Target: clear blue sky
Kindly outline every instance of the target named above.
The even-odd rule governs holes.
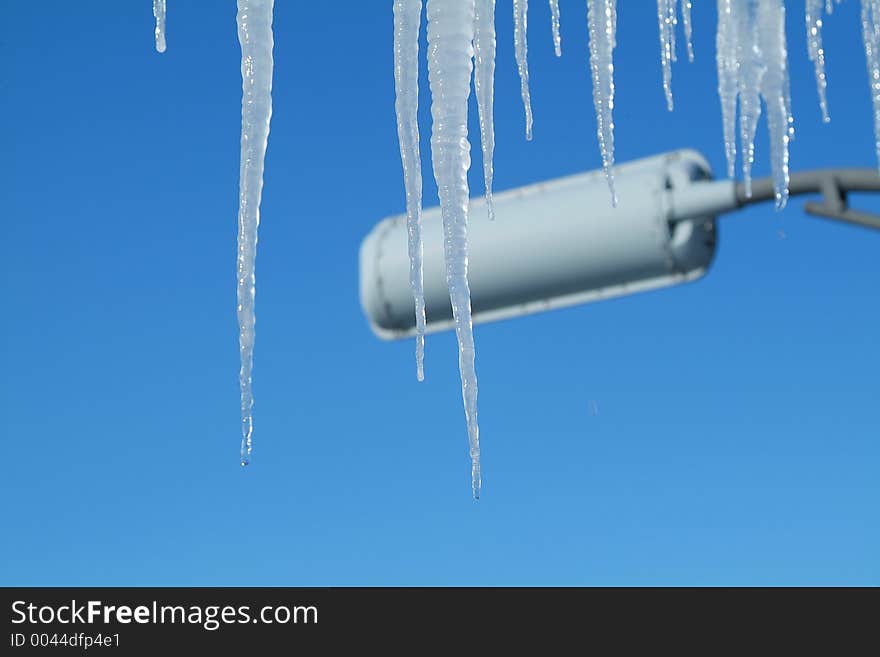
[[[797,198],[782,215],[762,206],[722,220],[718,256],[707,278],[683,287],[476,328],[484,481],[483,500],[473,502],[453,334],[428,338],[425,384],[415,382],[412,342],[383,343],[372,336],[358,304],[357,253],[360,241],[378,219],[404,210],[404,196],[394,121],[390,2],[276,2],[274,102],[258,257],[255,453],[252,468],[239,467],[235,252],[241,88],[234,2],[169,1],[167,54],[153,52],[151,2],[6,3],[0,49],[2,73],[3,341],[2,585],[672,584],[879,584],[880,372],[880,234],[804,216]],[[500,190],[600,166],[586,60],[585,3],[562,1],[563,59],[553,57],[547,2],[532,1],[529,38],[536,140],[526,144],[513,51],[510,1],[498,2],[496,186]],[[685,146],[701,149],[719,174],[724,168],[714,57],[715,2],[697,0],[694,8],[696,64],[674,67],[675,113],[665,111],[653,4],[620,2],[616,117],[618,162]],[[789,2],[788,31],[797,140],[792,145],[793,168],[876,165],[857,1],[849,0],[826,22],[831,123],[822,126],[803,33],[802,2]],[[768,174],[766,127],[761,123],[756,174]],[[475,151],[472,191],[481,189],[479,158]],[[426,181],[426,204],[435,204],[433,181]],[[880,201],[864,197],[861,206],[878,212]],[[425,93],[423,134],[430,132]]]

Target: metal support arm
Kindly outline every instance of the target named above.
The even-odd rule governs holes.
[[[790,177],[789,191],[790,195],[821,193],[823,198],[821,202],[811,201],[805,204],[804,211],[813,215],[880,230],[880,215],[849,208],[847,196],[849,192],[880,192],[880,175],[876,169],[862,168],[842,168],[840,169],[825,169],[794,173]],[[774,186],[771,178],[761,178],[753,181],[751,196],[746,196],[744,183],[736,184],[736,202],[740,206],[774,199]]]

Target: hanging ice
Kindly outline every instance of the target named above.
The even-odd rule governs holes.
[[[426,320],[423,287],[423,247],[421,233],[422,193],[422,179],[418,119],[418,77],[419,71],[418,56],[422,6],[422,0],[394,0],[393,10],[394,20],[394,56],[397,126],[406,194],[408,244],[410,263],[410,281],[414,298],[416,325],[416,353],[417,379],[421,382],[424,378],[424,337]]]
[[[242,86],[242,113],[237,281],[239,335],[241,364],[240,375],[242,431],[241,464],[248,465],[252,453],[253,411],[252,376],[255,329],[254,303],[255,299],[255,263],[265,156],[272,112],[271,97],[273,66],[273,37],[272,30],[273,0],[238,0],[237,26],[242,55],[241,64]]]
[[[470,147],[467,128],[468,104],[472,66],[475,11],[475,0],[427,0],[429,82],[432,95],[431,111],[433,120],[431,143],[434,174],[437,182],[444,232],[446,273],[459,348],[459,363],[472,466],[472,487],[474,497],[478,499],[481,485],[479,433],[477,418],[477,380],[475,370],[475,352],[471,317],[470,294],[467,277],[467,227],[469,196],[467,174],[470,164]]]
[[[166,0],[153,0],[153,13],[156,21],[155,30],[155,39],[156,49],[160,54],[166,51],[165,30]]]
[[[562,53],[561,51],[560,16],[559,0],[549,0],[551,12],[551,21],[555,55],[560,58]]]
[[[612,204],[616,206],[617,202],[612,169],[614,161],[614,131],[613,116],[614,94],[613,65],[613,53],[616,37],[616,0],[588,0],[588,22],[590,45],[590,63],[592,78],[592,86],[597,125],[597,133],[604,169],[611,193]]]
[[[525,112],[525,131],[527,141],[532,139],[532,127],[533,121],[529,85],[529,75],[527,55],[527,26],[528,0],[513,0],[515,56],[521,83],[521,94]]]
[[[736,143],[736,118],[738,87],[737,39],[733,0],[718,0],[718,24],[716,36],[717,67],[719,84],[718,88],[721,104],[724,142],[727,164],[727,175],[733,178],[735,169]]]
[[[492,191],[494,172],[494,87],[496,46],[495,23],[495,0],[476,0],[475,10],[474,59],[474,86],[478,104],[487,209],[490,220],[494,220],[494,205]]]
[[[754,159],[754,143],[757,126],[761,113],[761,99],[766,106],[770,141],[771,163],[777,207],[784,207],[788,196],[788,157],[789,143],[793,133],[786,43],[784,26],[785,12],[783,0],[718,0],[717,62],[724,129],[725,148],[729,172],[732,176],[735,155],[734,132],[737,95],[739,100],[740,126],[740,141],[744,187],[747,195],[751,195],[751,169]]]
[[[743,179],[747,195],[751,197],[751,171],[754,160],[754,144],[757,127],[761,112],[760,94],[761,82],[765,69],[758,41],[758,30],[757,19],[758,5],[764,0],[737,0],[734,4],[735,9],[734,13],[737,37],[737,63],[739,71],[740,123],[740,145],[742,152],[742,165]]]
[[[673,111],[673,98],[671,85],[672,75],[672,64],[676,59],[675,31],[677,22],[676,15],[676,0],[657,0],[658,21],[661,51],[661,62],[663,74],[663,87],[668,110]]]
[[[761,80],[761,92],[767,111],[767,118],[770,141],[770,159],[777,209],[784,207],[788,199],[789,171],[789,149],[791,117],[787,49],[785,34],[785,11],[784,0],[760,0],[757,20],[759,36],[759,48],[764,58],[764,74]]]
[[[685,35],[688,58],[690,62],[694,62],[694,54],[692,38],[692,22],[691,20],[692,0],[681,0],[681,9],[683,26]]]
[[[875,138],[875,145],[878,161],[880,163],[880,0],[861,0],[861,13],[862,31],[868,71],[870,94],[873,109]]]
[[[805,20],[806,24],[808,52],[809,58],[814,64],[816,81],[822,118],[825,123],[830,121],[827,104],[826,91],[827,84],[825,70],[825,55],[822,40],[822,31],[823,23],[822,16],[823,6],[827,11],[832,7],[831,0],[806,0]]]

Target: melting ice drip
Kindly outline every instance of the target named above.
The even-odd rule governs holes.
[[[166,0],[153,0],[153,12],[156,23],[155,26],[155,45],[156,49],[160,54],[166,51],[165,31],[166,11]]]
[[[242,110],[237,278],[238,318],[241,368],[240,375],[242,437],[241,452],[241,465],[248,465],[252,452],[253,416],[252,370],[255,332],[255,264],[264,167],[272,110],[271,97],[273,66],[273,44],[272,21],[274,0],[238,0],[237,26],[241,48]]]

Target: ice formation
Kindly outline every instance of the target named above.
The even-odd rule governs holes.
[[[474,87],[478,105],[487,209],[490,220],[494,219],[494,203],[492,198],[494,146],[494,85],[496,46],[495,23],[495,0],[476,0],[475,7],[474,58]]]
[[[691,0],[681,0],[681,7],[682,19],[689,62],[694,62],[694,56],[692,32],[692,25],[691,16],[692,4]]]
[[[467,174],[470,164],[470,149],[467,120],[472,68],[475,9],[475,0],[427,0],[428,33],[428,59],[429,81],[432,97],[431,113],[433,120],[431,143],[434,174],[437,182],[444,233],[446,273],[459,348],[459,363],[472,466],[472,488],[474,497],[479,498],[481,483],[479,433],[477,418],[477,385],[469,287],[467,277],[467,225],[469,201]]]
[[[612,169],[614,161],[614,135],[613,112],[614,98],[613,53],[616,43],[616,0],[588,0],[588,25],[589,33],[590,65],[592,77],[592,91],[596,116],[598,140],[604,169],[611,193],[612,204],[616,206],[617,202]]]
[[[805,20],[806,24],[808,52],[809,58],[814,64],[816,81],[822,118],[825,123],[830,121],[828,110],[826,94],[827,83],[825,71],[825,55],[822,40],[822,32],[823,23],[822,14],[823,8],[830,10],[833,6],[830,0],[806,0]]]
[[[252,376],[255,329],[255,265],[264,165],[272,112],[271,97],[273,66],[273,44],[272,21],[274,0],[238,0],[237,26],[241,48],[242,104],[237,282],[239,337],[241,366],[240,373],[242,437],[241,452],[241,464],[248,465],[252,454],[253,410]]]
[[[156,49],[160,54],[166,51],[165,31],[166,9],[166,0],[153,0],[153,13],[156,21],[155,28],[155,45]]]
[[[561,52],[560,15],[559,0],[549,0],[551,12],[551,22],[553,39],[555,54],[557,57],[561,57],[562,51]]]
[[[862,31],[868,71],[871,98],[873,110],[875,137],[875,147],[879,163],[880,161],[880,0],[861,0],[861,13]]]
[[[677,24],[676,9],[676,0],[657,0],[661,55],[661,62],[663,74],[663,88],[668,110],[673,111],[673,99],[671,83],[672,79],[672,64],[676,59],[676,51],[675,32]]]
[[[760,92],[766,106],[768,123],[771,173],[774,183],[776,205],[779,210],[787,203],[789,192],[789,144],[793,131],[793,121],[790,96],[787,47],[785,32],[785,11],[784,0],[760,0],[758,7],[758,41],[763,60],[764,73],[761,79]]]
[[[495,0],[427,0],[429,81],[432,95],[432,161],[439,192],[444,230],[447,278],[459,345],[459,364],[472,463],[473,495],[480,495],[479,440],[474,345],[467,274],[468,171],[471,163],[466,121],[472,73],[478,105],[488,214],[493,217],[492,187],[494,146]],[[764,102],[770,138],[770,159],[777,206],[784,207],[788,193],[788,149],[793,130],[784,20],[784,0],[717,0],[716,62],[728,175],[733,176],[739,135],[744,185],[750,194],[755,135]],[[237,0],[243,93],[237,276],[242,434],[241,463],[248,464],[252,449],[252,377],[254,334],[255,263],[263,171],[271,117],[273,0]],[[422,289],[420,229],[422,192],[418,121],[418,46],[423,0],[394,0],[394,52],[397,120],[406,193],[411,280],[415,301],[417,333],[417,375],[422,379],[425,317]],[[590,70],[600,152],[613,204],[617,204],[614,188],[614,65],[617,21],[616,0],[587,0]],[[861,0],[861,23],[873,107],[876,151],[880,162],[880,0]],[[823,0],[804,0],[808,55],[814,65],[823,121],[828,121],[822,12]],[[515,57],[521,83],[527,138],[533,136],[527,55],[527,0],[513,0]],[[657,0],[664,93],[672,110],[671,65],[676,59],[676,0]],[[153,0],[156,50],[164,52],[166,0]],[[691,0],[681,0],[680,9],[689,60],[693,60]],[[561,56],[559,0],[549,0],[554,51]],[[840,0],[824,0],[824,11],[828,14]]]
[[[718,0],[717,64],[724,131],[725,148],[729,175],[733,174],[736,151],[735,130],[737,98],[739,102],[739,132],[743,179],[747,194],[751,195],[751,169],[754,159],[756,130],[761,113],[761,99],[765,102],[770,140],[770,158],[777,207],[782,208],[788,199],[788,148],[792,133],[792,122],[787,61],[787,50],[784,27],[785,11],[783,0]]]
[[[408,244],[410,263],[410,281],[414,297],[416,324],[416,352],[417,380],[424,380],[424,337],[426,320],[423,287],[423,247],[421,233],[422,193],[422,177],[419,138],[418,115],[418,80],[419,68],[418,55],[422,8],[422,0],[394,0],[394,56],[397,126],[406,194]]]
[[[533,135],[532,129],[533,121],[529,84],[529,76],[527,52],[527,26],[528,0],[513,0],[515,56],[521,83],[521,93],[525,114],[525,132],[527,140],[531,140]]]

